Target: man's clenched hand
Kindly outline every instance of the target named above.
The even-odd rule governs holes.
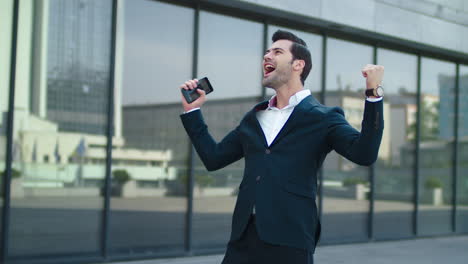
[[[185,99],[183,95],[181,93],[182,100],[182,104],[185,112],[187,112],[193,109],[201,107],[205,102],[206,100],[206,96],[205,91],[201,89],[199,89],[195,90],[199,93],[200,97],[196,99],[196,100],[189,104]],[[194,80],[189,80],[180,86],[180,88],[187,90],[194,89],[197,87],[198,81],[197,79],[192,79]]]
[[[384,67],[380,65],[376,65],[368,64],[362,68],[362,73],[365,78],[366,78],[366,87],[367,89],[371,89],[375,88],[379,85],[381,85],[383,79],[384,73]]]

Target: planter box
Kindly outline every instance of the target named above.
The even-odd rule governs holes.
[[[11,181],[11,197],[14,198],[23,198],[24,196],[23,180],[20,176],[20,178],[13,178]]]

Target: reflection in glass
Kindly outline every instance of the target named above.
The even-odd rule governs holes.
[[[214,88],[214,92],[208,96],[209,100],[218,99],[257,96],[261,95],[261,90],[263,43],[262,39],[263,33],[263,28],[262,24],[248,21],[237,18],[229,17],[208,12],[200,12],[200,21],[199,53],[198,70],[198,77],[203,77],[207,76]]]
[[[5,164],[6,156],[6,144],[7,118],[9,104],[8,100],[9,96],[10,78],[10,71],[9,67],[11,59],[11,45],[13,12],[13,0],[6,1],[0,1],[0,16],[2,19],[2,23],[0,23],[0,65],[4,65],[4,67],[0,67],[0,190],[3,190]],[[3,191],[0,191],[0,210],[3,210]],[[21,180],[17,177],[12,183],[13,186],[21,185]],[[0,217],[0,227],[2,224],[2,220]],[[2,235],[2,230],[0,230],[0,235]]]
[[[100,253],[100,235],[102,208],[101,188],[105,173],[105,158],[106,137],[105,133],[109,80],[112,1],[75,0],[69,1],[52,0],[48,1],[20,1],[20,11],[19,40],[18,57],[28,59],[19,60],[17,66],[15,108],[15,128],[13,146],[14,151],[13,172],[23,182],[12,186],[9,254],[10,258],[48,257],[66,254],[84,254],[97,257]]]
[[[324,171],[323,194],[322,243],[359,241],[368,239],[367,230],[369,204],[368,197],[369,189],[368,168],[350,162],[333,151],[327,157],[323,165]],[[361,67],[373,61],[373,51],[371,47],[331,38],[328,40],[327,55],[327,69],[325,103],[328,106],[340,106],[345,112],[346,118],[353,127],[360,131],[363,116],[365,80],[361,73]]]
[[[459,74],[460,75],[459,82],[459,93],[458,98],[459,102],[458,115],[458,148],[457,189],[457,224],[456,231],[466,233],[468,232],[468,113],[468,104],[466,103],[468,100],[468,66],[461,64]]]
[[[179,8],[155,1],[141,0],[134,1],[124,0],[125,25],[121,35],[125,36],[124,67],[125,75],[123,79],[123,86],[128,88],[122,90],[122,99],[124,104],[147,104],[180,103],[180,94],[175,92],[182,82],[191,78],[193,35],[193,12],[185,8]],[[179,16],[176,20],[174,14]],[[137,93],[134,89],[139,89]]]
[[[385,67],[384,87],[385,91],[385,128],[378,160],[375,164],[375,210],[374,221],[375,225],[374,234],[377,239],[391,239],[409,237],[413,235],[414,183],[413,169],[414,165],[414,132],[416,117],[417,102],[416,98],[417,88],[417,57],[412,55],[397,52],[379,48],[377,62]]]
[[[271,36],[278,30],[284,30],[289,31],[296,35],[305,41],[311,53],[312,61],[312,68],[310,73],[305,82],[304,88],[311,90],[315,98],[320,101],[320,95],[322,84],[322,44],[322,36],[305,32],[277,26],[272,25],[268,27],[268,44],[267,46],[271,45]],[[267,88],[266,91],[268,98],[275,94],[274,89]]]
[[[118,97],[123,97],[116,104],[122,114],[117,122],[122,124],[121,128],[117,127],[116,135],[122,134],[114,139],[112,170],[112,188],[110,238],[110,253],[117,256],[180,253],[184,248],[186,226],[185,219],[187,207],[187,163],[190,146],[179,117],[182,111],[179,85],[191,77],[192,67],[193,25],[194,10],[154,1],[124,1],[124,28],[118,28],[125,40],[123,54],[117,54],[117,58],[123,57],[123,61],[116,61],[123,69],[123,88],[115,91]]]
[[[418,233],[425,235],[443,234],[451,232],[452,175],[454,132],[455,100],[455,64],[427,58],[422,58],[420,124],[419,177],[419,184],[420,194],[418,198],[420,205],[418,228]]]
[[[261,24],[235,18],[202,12],[200,18],[200,33],[199,76],[208,76],[212,81],[214,92],[208,96],[208,102],[203,107],[202,111],[210,132],[218,142],[239,124],[242,118],[257,102],[257,98],[261,95],[262,59],[263,52],[262,48],[263,28]],[[218,248],[225,247],[230,235],[232,215],[239,185],[243,177],[244,160],[242,159],[218,171],[208,172],[196,154],[194,173],[195,177],[193,226],[193,243],[195,249]]]

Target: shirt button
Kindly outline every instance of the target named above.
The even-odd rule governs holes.
[[[259,181],[261,177],[259,176],[257,176],[256,179],[256,181]]]
[[[271,152],[271,150],[270,149],[266,149],[265,152],[266,154],[270,154]]]

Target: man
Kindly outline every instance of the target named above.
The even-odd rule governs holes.
[[[275,90],[276,94],[269,100],[258,104],[246,114],[238,126],[219,143],[215,142],[209,133],[200,110],[206,99],[204,91],[198,90],[200,97],[190,105],[182,97],[182,102],[185,112],[181,117],[184,126],[205,166],[210,171],[220,169],[240,159],[245,157],[245,168],[233,216],[231,236],[223,264],[255,263],[308,264],[313,263],[313,254],[320,235],[320,228],[315,201],[317,186],[317,172],[326,156],[333,149],[348,159],[361,165],[370,165],[376,160],[383,130],[383,110],[380,84],[383,77],[383,66],[367,65],[361,71],[366,80],[368,100],[366,101],[362,131],[358,132],[347,123],[341,109],[337,107],[332,108],[321,105],[312,96],[309,90],[304,90],[303,86],[312,66],[310,53],[304,41],[293,34],[285,31],[277,31],[272,38],[273,43],[264,55],[263,64],[264,68],[263,85]],[[197,79],[188,81],[180,86],[184,89],[194,89],[197,84]]]

